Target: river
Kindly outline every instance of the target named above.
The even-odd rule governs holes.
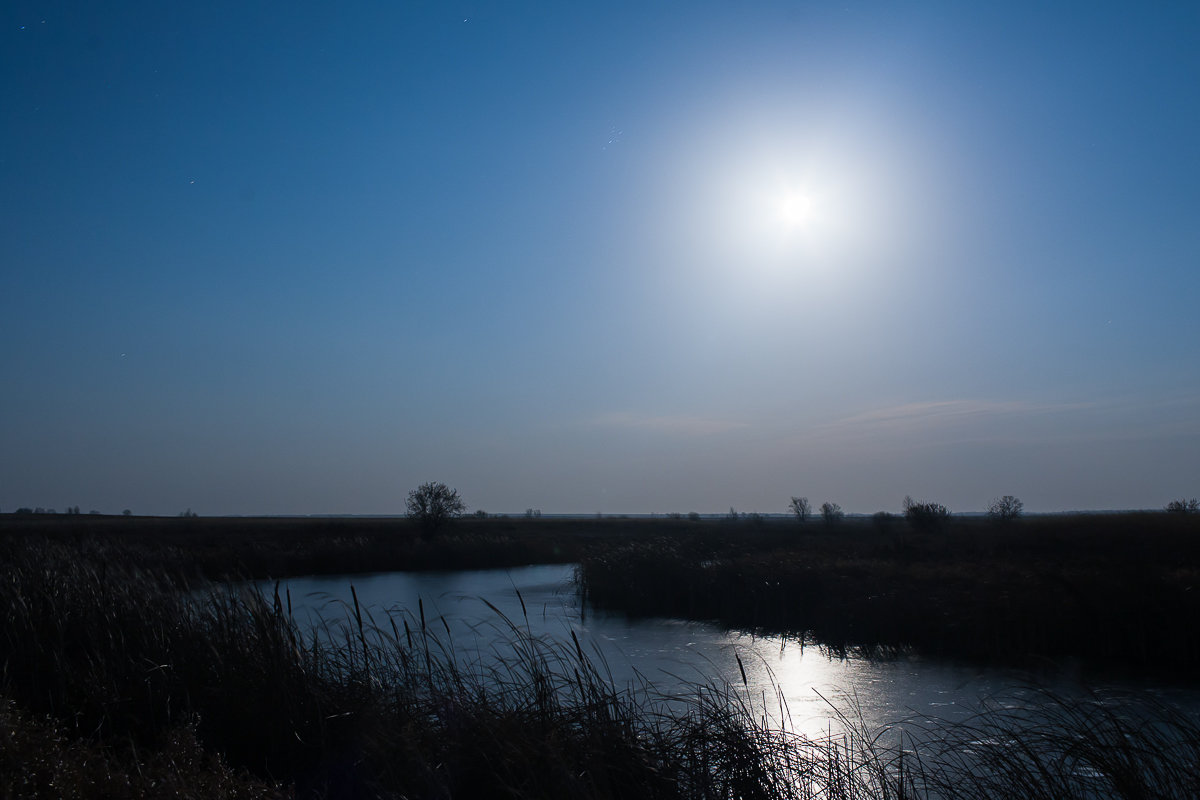
[[[813,738],[845,730],[842,715],[858,719],[871,731],[932,718],[958,722],[977,712],[983,699],[1019,703],[1035,683],[1067,692],[1083,690],[1064,673],[1036,677],[999,669],[980,669],[912,657],[880,662],[861,658],[838,658],[819,647],[778,636],[757,636],[727,631],[713,624],[669,619],[634,620],[581,607],[572,584],[572,565],[540,565],[509,569],[447,572],[389,573],[293,578],[280,583],[281,596],[289,593],[294,616],[303,628],[334,630],[352,617],[352,585],[360,605],[382,626],[386,614],[405,615],[415,627],[422,605],[427,625],[440,636],[448,630],[455,652],[465,659],[503,650],[513,635],[501,615],[534,635],[569,642],[574,631],[587,655],[605,668],[618,688],[643,686],[647,682],[668,695],[693,691],[696,684],[727,682],[766,709],[785,714],[790,728]],[[1173,704],[1200,709],[1195,691],[1162,687],[1124,685],[1099,688],[1136,691]],[[263,584],[264,591],[273,591],[274,584]]]

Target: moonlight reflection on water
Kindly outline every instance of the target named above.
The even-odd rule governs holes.
[[[696,685],[727,682],[761,710],[775,717],[783,716],[791,729],[813,738],[844,731],[846,717],[873,730],[899,723],[934,718],[952,721],[963,719],[978,710],[980,699],[1020,690],[1029,680],[1001,670],[977,670],[907,657],[881,663],[859,658],[838,659],[822,648],[785,637],[748,635],[706,623],[667,619],[630,620],[622,616],[581,608],[571,580],[572,565],[541,565],[508,570],[402,573],[288,579],[279,588],[290,592],[295,617],[302,626],[341,625],[353,617],[351,584],[361,605],[385,628],[385,613],[405,615],[416,627],[421,605],[430,630],[443,639],[448,628],[454,652],[467,663],[503,652],[512,634],[497,612],[531,634],[569,643],[573,630],[585,651],[619,688],[642,689],[647,683],[664,694],[688,694]]]

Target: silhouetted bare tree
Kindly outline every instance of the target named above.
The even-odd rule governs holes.
[[[827,525],[832,525],[841,521],[845,515],[839,504],[836,503],[824,502],[820,509],[823,521]]]
[[[432,533],[448,520],[461,516],[467,507],[457,491],[440,482],[428,482],[409,492],[406,503],[408,517],[421,523],[427,532]]]
[[[1023,508],[1023,504],[1021,500],[1014,496],[1010,495],[1006,495],[992,501],[988,508],[988,515],[993,519],[1000,522],[1008,522],[1017,518],[1022,514]]]
[[[811,505],[807,497],[799,497],[793,496],[788,507],[800,523],[806,522],[812,513]]]

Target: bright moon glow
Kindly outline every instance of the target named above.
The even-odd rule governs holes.
[[[813,217],[813,203],[811,198],[802,194],[788,194],[781,199],[779,206],[779,218],[785,226],[794,229],[806,227]]]
[[[776,285],[795,276],[820,277],[847,291],[853,281],[865,280],[880,263],[879,255],[894,256],[904,243],[898,236],[913,236],[918,225],[897,226],[912,204],[895,202],[902,173],[921,161],[916,157],[900,160],[893,151],[898,146],[850,131],[834,139],[783,127],[773,131],[766,126],[760,129],[733,129],[680,153],[662,201],[682,248],[669,260],[690,264],[693,271],[703,262],[717,281],[731,280],[739,284]]]

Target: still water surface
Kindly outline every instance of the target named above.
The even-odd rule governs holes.
[[[978,710],[981,697],[1019,699],[1031,676],[993,669],[980,670],[923,659],[903,659],[887,662],[835,658],[818,648],[780,637],[754,637],[706,623],[666,619],[634,620],[581,607],[574,590],[572,565],[540,565],[503,570],[403,573],[293,578],[280,584],[280,593],[289,592],[295,618],[303,626],[341,625],[353,614],[351,588],[377,623],[386,627],[386,613],[405,615],[414,622],[423,603],[426,622],[440,637],[448,626],[455,652],[467,659],[503,649],[512,634],[488,603],[513,622],[537,635],[569,642],[573,630],[588,656],[605,665],[619,689],[648,682],[665,693],[686,692],[692,685],[713,682],[743,685],[739,657],[751,696],[778,712],[782,696],[792,729],[814,737],[843,730],[837,712],[859,715],[871,731],[909,719],[961,720]],[[1056,689],[1078,691],[1064,679],[1055,678]],[[1166,690],[1154,690],[1163,700],[1180,701]],[[1195,693],[1185,692],[1185,705],[1196,706]]]

